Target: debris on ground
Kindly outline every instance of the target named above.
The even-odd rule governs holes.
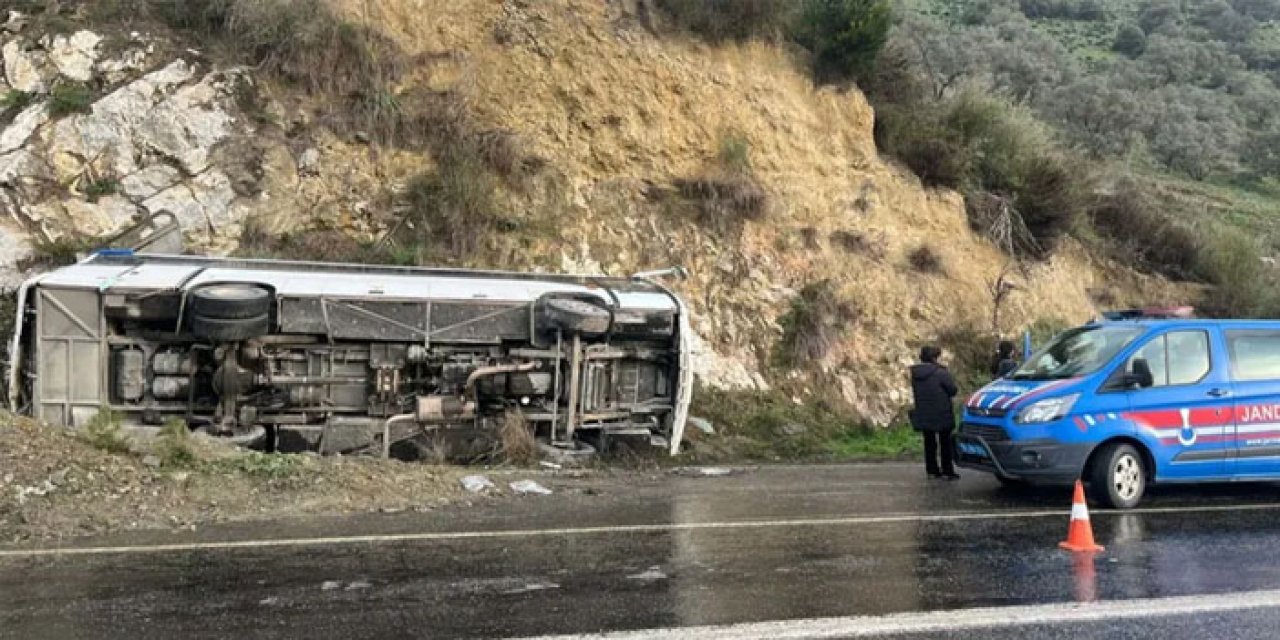
[[[535,481],[531,480],[521,480],[510,483],[511,489],[518,494],[551,495],[553,492]]]
[[[540,581],[531,583],[502,592],[507,595],[514,595],[551,589],[560,589],[560,584],[548,581]]]
[[[645,571],[640,573],[627,576],[627,579],[639,581],[649,582],[668,579],[668,575],[662,571],[660,566],[652,566]]]
[[[469,475],[461,478],[460,483],[466,491],[473,493],[480,493],[497,488],[496,485],[486,477],[481,475]]]
[[[59,539],[133,529],[193,530],[198,525],[220,522],[287,518],[307,515],[430,510],[453,503],[465,494],[456,482],[461,471],[447,467],[356,457],[329,458],[301,455],[277,455],[243,450],[198,433],[174,440],[120,436],[126,450],[114,454],[93,445],[83,432],[45,426],[0,411],[0,544],[42,539]]]
[[[716,431],[711,421],[700,417],[690,416],[687,421],[688,425],[693,427],[707,435],[715,435]]]
[[[719,477],[728,476],[734,473],[733,469],[726,467],[683,467],[674,470],[673,473],[679,475],[697,477]]]
[[[564,467],[582,467],[597,459],[597,451],[588,445],[579,442],[577,447],[571,449],[554,446],[541,442],[537,444],[538,455],[546,462]]]

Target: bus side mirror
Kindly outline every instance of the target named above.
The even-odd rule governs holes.
[[[1148,388],[1154,386],[1154,378],[1149,364],[1147,360],[1143,358],[1137,358],[1132,361],[1132,371],[1124,375],[1124,383],[1126,388],[1130,389],[1135,388]]]

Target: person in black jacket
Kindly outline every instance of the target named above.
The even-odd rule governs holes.
[[[911,415],[912,426],[923,434],[925,448],[926,470],[929,476],[936,478],[958,479],[953,464],[953,446],[951,434],[955,427],[953,400],[958,391],[955,381],[947,368],[938,362],[942,352],[940,348],[933,346],[924,346],[920,353],[920,363],[912,366],[910,370],[913,394],[915,405]],[[941,467],[938,461],[939,449],[941,454]]]
[[[1013,342],[1004,340],[999,343],[997,351],[993,358],[990,368],[991,375],[995,378],[1002,378],[1016,370],[1019,364],[1014,356],[1015,350],[1015,346]]]

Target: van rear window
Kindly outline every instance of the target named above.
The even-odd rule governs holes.
[[[1233,378],[1240,381],[1280,380],[1280,331],[1258,330],[1229,330],[1225,332],[1231,361]]]

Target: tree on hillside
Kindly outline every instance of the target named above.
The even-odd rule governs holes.
[[[1136,58],[1144,52],[1147,44],[1147,38],[1145,32],[1136,25],[1129,24],[1121,27],[1118,32],[1112,46],[1113,50],[1130,58]]]
[[[1259,21],[1269,21],[1280,20],[1280,0],[1232,0],[1232,7],[1239,13],[1250,17]]]
[[[1223,87],[1234,72],[1245,69],[1243,61],[1237,56],[1229,52],[1222,42],[1197,42],[1157,34],[1149,38],[1147,47],[1140,60],[1147,68],[1160,79],[1161,84],[1190,84],[1207,88],[1218,88]]]
[[[1181,172],[1195,180],[1204,180],[1214,173],[1234,171],[1246,136],[1240,124],[1241,116],[1232,103],[1223,101],[1218,93],[1196,87],[1171,85],[1162,88],[1150,94],[1157,104],[1148,137],[1152,155],[1170,169]]]
[[[1112,82],[1106,77],[1090,76],[1056,90],[1045,102],[1047,106],[1041,110],[1050,121],[1058,125],[1070,141],[1095,157],[1123,156],[1136,146],[1151,123],[1150,103],[1138,92],[1129,86]]]
[[[1052,38],[1038,31],[1024,19],[1001,24],[997,27],[998,41],[988,42],[990,65],[989,71],[993,86],[1006,93],[1018,103],[1032,103],[1039,96],[1074,79],[1075,70],[1072,58],[1063,46]]]
[[[978,44],[982,42],[994,42],[997,37],[993,29],[986,27],[977,27],[963,31],[944,25],[928,17],[911,15],[904,18],[894,30],[888,47],[904,56],[908,64],[921,70],[931,86],[933,100],[940,100],[962,85],[964,80],[984,73],[990,64],[990,48]]]
[[[796,41],[811,52],[814,58],[815,72],[820,80],[840,82],[865,78],[870,74],[878,55],[886,43],[893,22],[889,0],[805,0],[795,34]]]
[[[1177,28],[1183,17],[1180,3],[1176,0],[1149,0],[1143,6],[1139,15],[1139,26],[1149,35],[1155,33]]]

